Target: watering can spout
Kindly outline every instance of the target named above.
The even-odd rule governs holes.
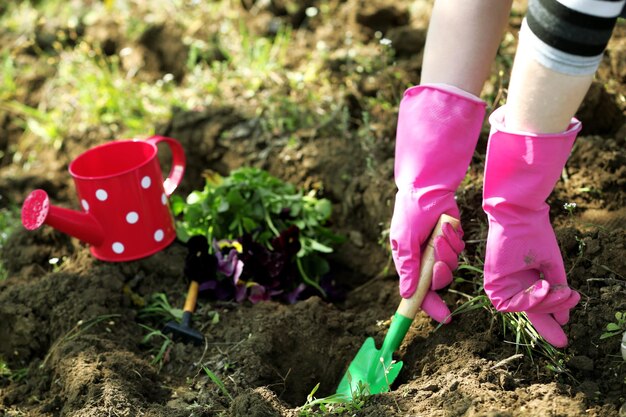
[[[99,222],[89,213],[76,211],[52,205],[50,203],[48,194],[44,190],[38,189],[31,192],[25,200],[22,206],[21,216],[24,227],[29,230],[34,230],[46,224],[60,231],[92,245],[100,245],[104,239],[104,234],[103,229]]]

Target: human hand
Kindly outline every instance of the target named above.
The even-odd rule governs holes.
[[[485,291],[498,311],[507,312],[525,312],[536,330],[551,344],[557,347],[567,346],[567,338],[561,327],[569,321],[569,312],[579,301],[580,295],[567,285],[566,275],[561,255],[547,212],[534,214],[524,213],[525,221],[512,223],[502,214],[496,213],[495,218],[490,218],[490,230],[487,242],[484,284]]]
[[[565,132],[550,134],[537,134],[508,130],[504,124],[505,108],[500,108],[490,116],[492,128],[487,151],[484,181],[483,207],[489,219],[489,231],[486,248],[484,289],[496,309],[503,312],[525,312],[539,334],[556,347],[567,346],[567,338],[561,326],[568,322],[570,310],[579,302],[580,295],[568,286],[563,262],[556,238],[549,219],[549,207],[545,201],[553,189],[560,175],[581,125],[575,118]]]
[[[395,166],[395,181],[398,188],[390,230],[390,239],[392,254],[400,280],[400,294],[406,299],[415,292],[419,278],[421,254],[441,214],[447,214],[459,220],[459,211],[454,198],[454,193],[465,175],[482,126],[486,104],[480,99],[452,86],[436,85],[421,85],[407,90],[400,105],[396,141]],[[458,255],[464,248],[461,229],[457,232],[449,223],[443,227],[443,234],[434,240],[435,263],[431,287],[422,305],[422,309],[438,322],[450,321],[450,311],[435,291],[444,287],[452,281],[452,272],[458,265]]]
[[[458,209],[451,194],[444,199],[439,199],[440,208],[447,208],[447,211],[435,210],[426,210],[421,206],[417,191],[407,193],[400,191],[397,193],[390,231],[390,237],[393,259],[400,278],[400,293],[403,298],[409,298],[415,291],[419,280],[422,254],[441,213],[445,213],[455,218],[459,218]],[[458,256],[464,248],[463,233],[460,225],[456,231],[450,223],[442,223],[442,234],[434,238],[433,243],[435,260],[430,288],[421,305],[422,310],[434,319],[447,324],[450,320],[450,311],[445,303],[435,291],[444,288],[452,282],[453,277],[452,272],[458,266]]]

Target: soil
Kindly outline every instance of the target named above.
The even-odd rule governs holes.
[[[352,358],[369,335],[380,345],[400,298],[387,247],[378,243],[390,219],[395,188],[393,181],[393,142],[396,112],[371,113],[374,142],[339,138],[323,127],[300,133],[295,145],[283,137],[259,133],[259,115],[234,98],[232,104],[180,111],[157,127],[157,133],[177,138],[189,154],[184,182],[176,192],[182,196],[203,186],[202,171],[209,169],[225,174],[240,166],[255,165],[303,188],[315,188],[333,203],[332,229],[348,238],[331,257],[332,278],[349,289],[345,302],[331,304],[315,296],[295,304],[214,302],[201,297],[192,325],[206,336],[205,345],[171,344],[159,364],[153,363],[161,341],[142,342],[146,333],[138,313],[152,293],[165,293],[173,305],[182,305],[187,288],[182,273],[186,250],[178,241],[151,257],[132,262],[110,263],[94,260],[85,244],[46,226],[36,231],[14,230],[0,255],[9,277],[0,283],[0,355],[12,370],[21,370],[21,377],[0,378],[0,416],[296,416],[318,382],[317,398],[332,394]],[[599,339],[616,311],[626,311],[626,148],[625,87],[626,26],[620,20],[595,82],[578,115],[584,126],[562,177],[548,202],[571,285],[583,295],[565,330],[571,341],[560,357],[567,372],[553,372],[545,356],[517,347],[494,313],[481,308],[455,316],[452,323],[442,328],[420,312],[396,356],[405,364],[390,393],[369,397],[355,416],[622,416],[626,399],[626,366],[619,353],[619,337]],[[376,31],[396,40],[397,57],[391,69],[361,77],[339,59],[327,61],[337,81],[353,86],[343,96],[352,114],[360,114],[360,102],[382,90],[417,82],[428,9],[410,10],[408,2],[373,1],[362,7],[359,0],[329,3],[374,56],[380,51]],[[37,164],[14,164],[17,143],[22,150],[37,144],[18,143],[22,132],[10,113],[0,109],[0,183],[0,207],[18,206],[33,188],[45,188],[55,204],[76,209],[78,205],[66,165],[86,148],[112,139],[111,132],[97,127],[64,140],[61,151],[38,148]],[[278,1],[261,6],[249,0],[236,5],[252,27],[268,28],[275,19],[290,22],[298,33],[302,48],[312,48],[319,40],[337,46],[337,35],[330,25],[305,24],[305,10],[317,1],[294,3]],[[487,227],[480,204],[487,124],[469,172],[458,195],[467,244],[464,256],[473,262],[483,256]],[[167,72],[184,80],[186,67],[178,65],[186,54],[181,32],[162,26],[136,39],[146,52],[145,78]],[[77,36],[102,36],[109,54],[118,53],[124,42],[113,23],[101,22],[99,27],[81,28]],[[51,69],[42,64],[39,75],[24,74],[18,81],[25,86],[21,101],[35,105]],[[464,303],[476,286],[460,282],[441,294],[454,309]],[[209,369],[224,385],[222,390],[202,369]],[[510,32],[516,34],[520,19],[513,17]],[[577,203],[571,214],[562,208],[565,203]],[[34,59],[26,48],[21,59]]]

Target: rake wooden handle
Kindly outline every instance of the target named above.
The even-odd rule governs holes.
[[[190,283],[187,295],[184,306],[183,311],[193,313],[195,309],[199,290],[199,283],[192,280]]]
[[[433,268],[435,263],[434,248],[434,239],[443,233],[442,229],[443,223],[450,223],[455,230],[461,225],[459,220],[446,214],[442,214],[439,219],[431,235],[422,255],[420,267],[420,276],[416,290],[411,297],[402,299],[396,312],[412,320],[416,315],[419,310],[426,295],[430,288],[433,272]]]

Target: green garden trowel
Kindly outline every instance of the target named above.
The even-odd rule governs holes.
[[[450,223],[456,230],[460,221],[443,213],[434,229],[422,255],[420,270],[420,277],[416,291],[410,298],[401,300],[382,345],[381,349],[377,349],[373,337],[368,337],[350,364],[335,393],[351,398],[365,386],[370,395],[387,392],[403,366],[402,362],[393,362],[392,355],[399,348],[419,309],[430,287],[435,260],[434,255],[434,238],[442,233],[442,223]]]

